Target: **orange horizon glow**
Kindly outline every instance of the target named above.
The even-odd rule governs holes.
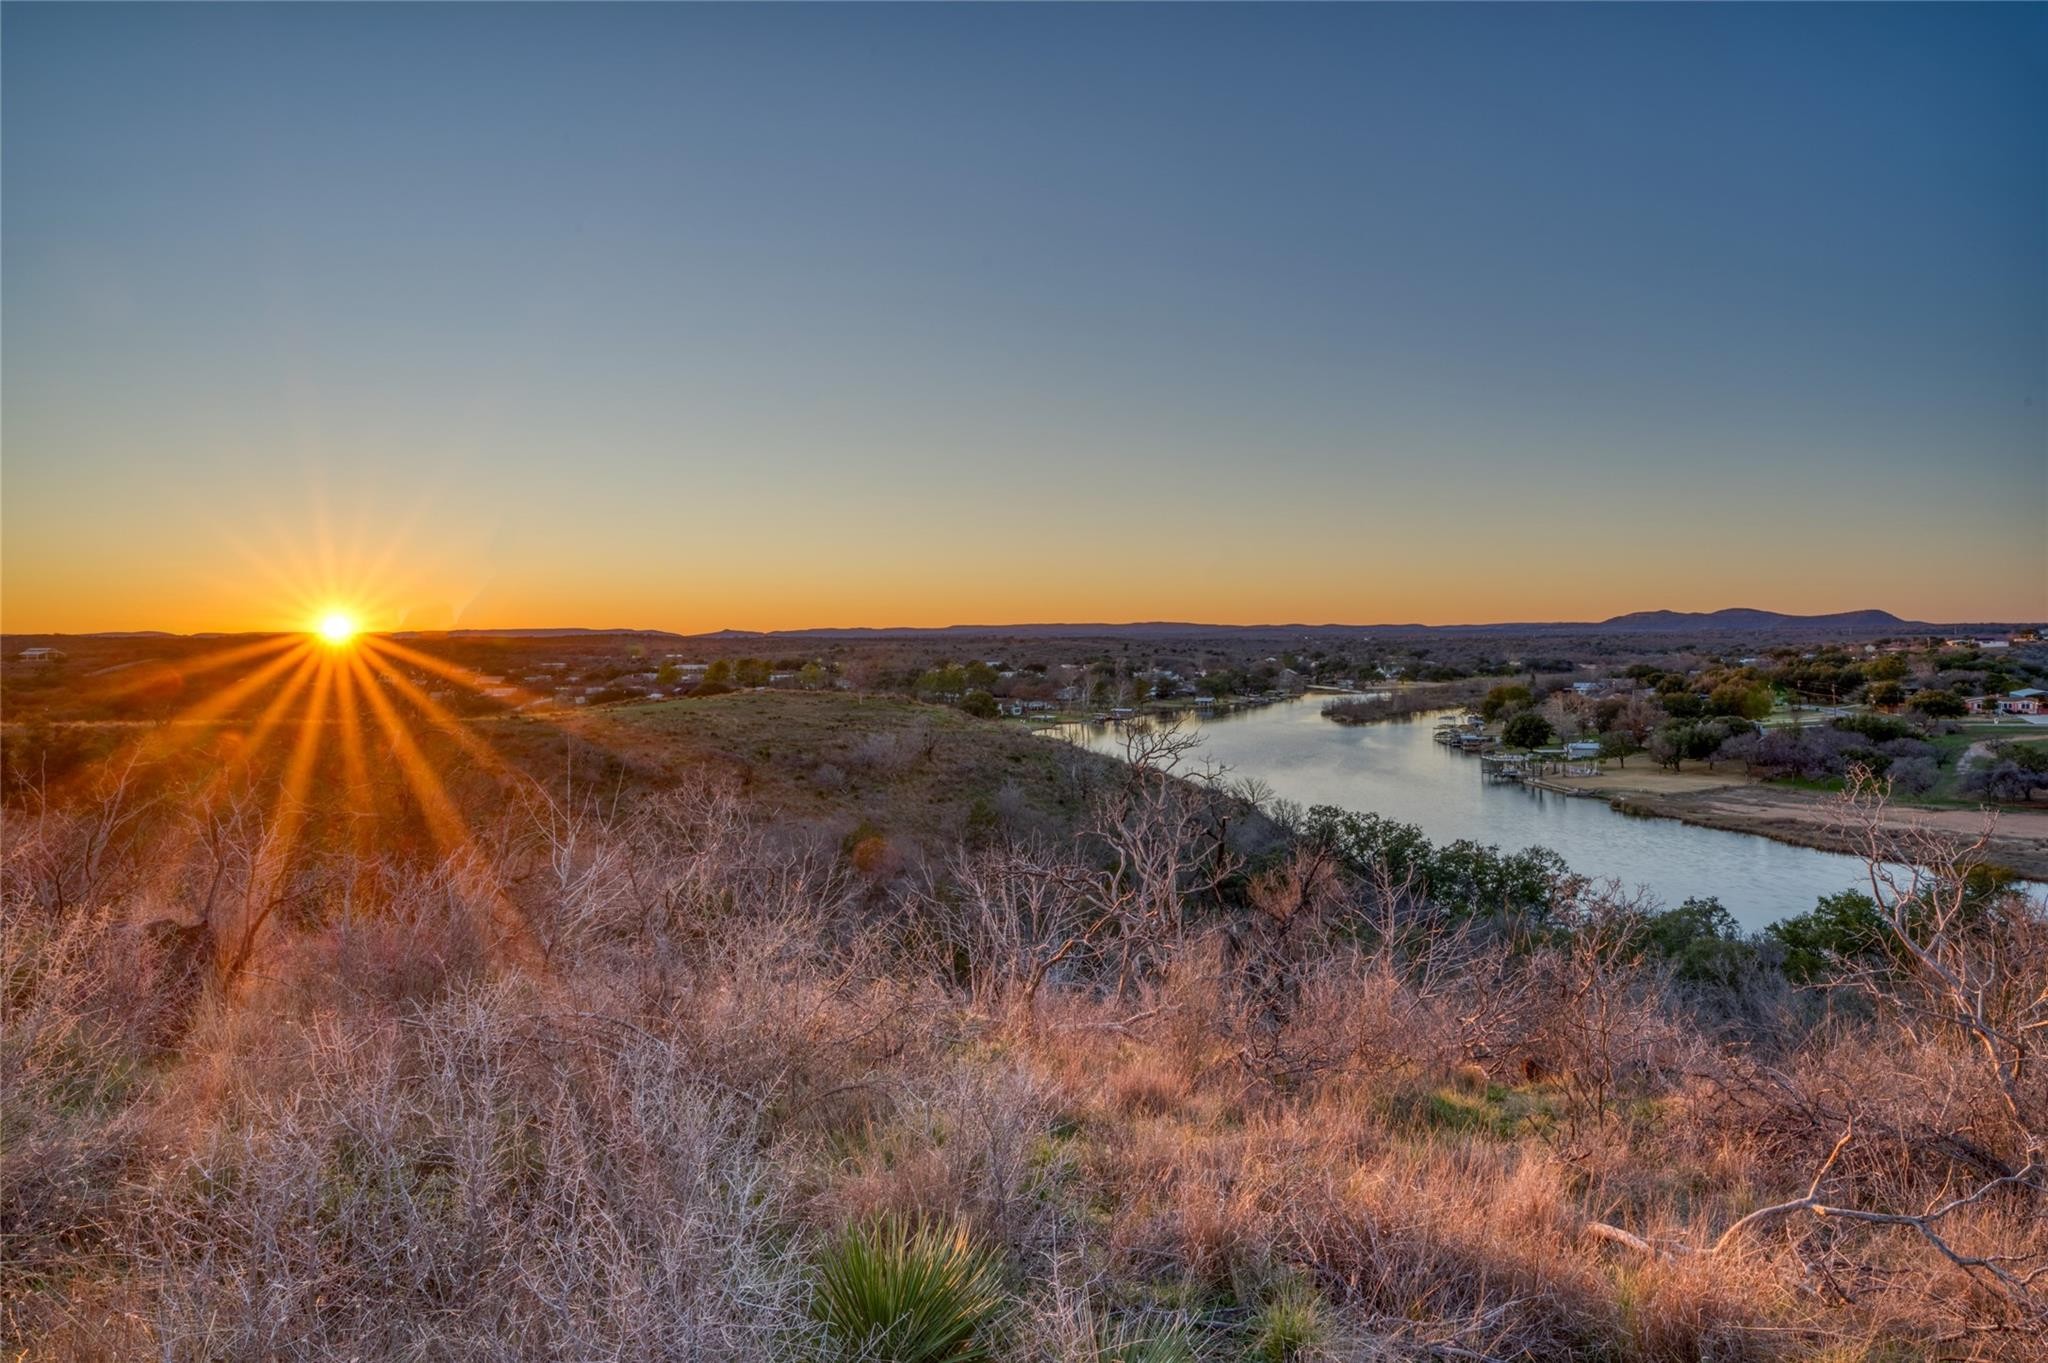
[[[679,633],[1178,621],[1221,626],[1384,626],[1599,620],[1639,610],[1707,611],[1744,606],[1807,615],[1880,608],[1911,622],[2036,622],[2048,614],[2048,581],[2025,548],[2007,555],[1961,541],[1947,547],[1983,563],[1951,574],[1930,563],[1894,580],[1829,562],[1821,549],[1697,558],[1648,518],[1600,526],[1597,555],[1541,518],[1506,528],[1443,527],[1429,502],[1353,522],[1343,506],[1305,505],[1298,533],[1277,548],[1248,531],[1238,552],[1226,507],[1209,507],[1172,555],[1145,538],[1115,534],[1099,504],[1079,502],[1066,522],[1043,506],[955,506],[944,496],[889,525],[807,506],[789,510],[787,527],[766,538],[740,515],[595,533],[586,525],[532,523],[492,529],[490,516],[426,492],[333,504],[317,484],[290,510],[268,500],[189,509],[207,535],[182,532],[180,515],[128,526],[89,556],[68,540],[38,544],[42,527],[8,528],[0,587],[0,626],[10,635],[158,630],[181,634],[301,633],[339,648],[361,635],[472,629],[647,629]]]

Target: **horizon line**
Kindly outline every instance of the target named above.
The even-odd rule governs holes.
[[[367,629],[362,633],[395,637],[482,635],[529,637],[548,635],[660,635],[684,639],[731,637],[799,637],[838,634],[891,635],[1019,631],[1102,631],[1175,629],[1188,632],[1403,631],[1597,628],[1644,617],[1675,616],[1674,629],[1712,627],[1717,616],[1749,614],[1773,617],[1785,626],[1835,622],[1866,615],[1889,615],[1889,625],[1910,628],[2005,626],[2045,623],[2039,620],[1980,617],[1941,621],[1908,619],[1878,608],[1804,614],[1752,607],[1727,607],[1709,611],[1681,611],[1658,608],[1625,612],[1598,620],[1581,619],[1354,623],[1340,621],[1231,623],[1173,619],[1068,621],[959,622],[942,625],[816,625],[797,628],[759,629],[735,626],[689,631],[661,627],[553,625]],[[0,630],[0,638],[61,637],[86,638],[151,637],[183,639],[299,634],[307,630],[284,627],[176,631],[145,627],[130,629],[68,630]]]

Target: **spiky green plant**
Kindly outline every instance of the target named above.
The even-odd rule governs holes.
[[[1287,1363],[1302,1356],[1322,1342],[1324,1331],[1320,1299],[1307,1283],[1291,1279],[1271,1295],[1261,1308],[1253,1322],[1253,1355],[1267,1363]]]
[[[1199,1354],[1193,1335],[1185,1325],[1177,1322],[1151,1329],[1125,1321],[1114,1326],[1098,1328],[1090,1363],[1193,1363]]]
[[[990,1357],[989,1337],[1006,1308],[997,1259],[992,1252],[975,1244],[964,1229],[921,1222],[915,1225],[893,1215],[845,1230],[821,1255],[812,1312],[828,1336],[827,1358],[879,1363],[981,1363]]]

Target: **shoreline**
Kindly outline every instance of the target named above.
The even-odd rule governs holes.
[[[1752,835],[1815,850],[1853,855],[1859,850],[1829,824],[1832,795],[1771,787],[1755,783],[1717,785],[1683,793],[1624,787],[1593,788],[1557,778],[1527,780],[1529,787],[1575,798],[1602,799],[1619,813],[1642,817],[1665,818],[1703,828]],[[1998,822],[1986,849],[1986,859],[2031,882],[2048,882],[2048,812],[1894,805],[1888,808],[1887,826],[1927,828],[1968,839],[1980,832],[1986,819],[1995,812]]]

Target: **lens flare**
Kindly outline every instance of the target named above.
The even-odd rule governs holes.
[[[349,643],[358,632],[358,626],[352,615],[335,609],[322,614],[315,623],[314,632],[328,645],[338,647]]]

